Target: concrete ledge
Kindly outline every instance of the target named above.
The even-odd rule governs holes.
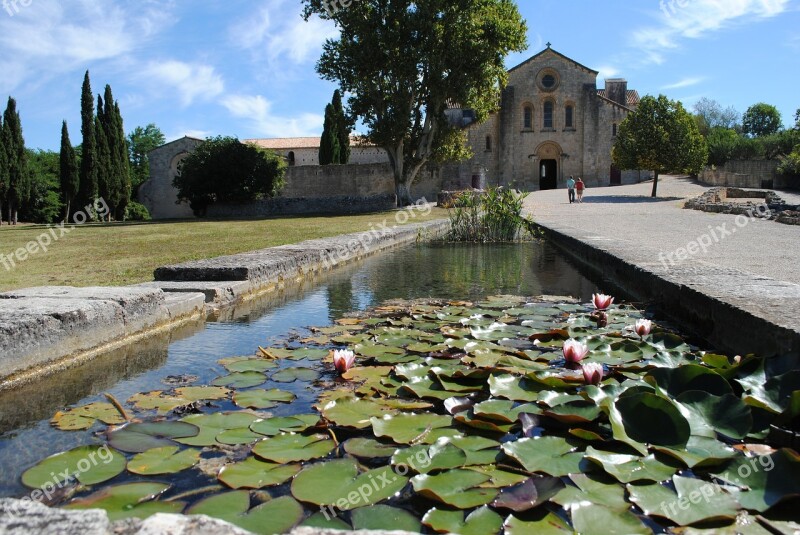
[[[139,284],[136,287],[159,289],[166,293],[199,293],[203,294],[205,303],[209,303],[220,306],[234,304],[238,302],[253,291],[249,281],[192,282],[172,281],[158,281]]]
[[[252,291],[256,292],[274,285],[303,278],[311,273],[323,271],[369,256],[383,250],[415,241],[421,236],[426,238],[441,235],[449,226],[449,220],[438,220],[432,222],[402,226],[384,231],[365,232],[308,241],[240,254],[158,268],[154,274],[156,280],[161,282],[234,281],[249,281],[252,285]]]
[[[166,534],[177,535],[247,535],[251,533],[227,522],[203,515],[192,515],[188,516],[158,513],[144,520],[135,519],[110,522],[106,512],[98,509],[84,511],[50,508],[31,500],[0,499],[0,533],[16,533],[22,535],[35,535],[51,533],[62,535],[158,535]],[[290,535],[338,535],[346,532],[328,529],[306,528],[296,528]],[[367,535],[414,535],[408,532],[396,531],[353,531],[352,533]]]
[[[566,254],[602,279],[635,299],[654,302],[664,314],[677,322],[685,329],[707,340],[723,351],[742,354],[753,353],[766,357],[780,358],[779,367],[788,370],[800,366],[800,309],[792,305],[800,296],[800,285],[771,279],[734,269],[724,268],[696,260],[687,262],[680,266],[669,266],[653,261],[653,251],[634,248],[630,242],[597,236],[588,231],[549,223],[541,227],[547,237]]]

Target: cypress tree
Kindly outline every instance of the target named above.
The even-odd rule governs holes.
[[[319,161],[320,165],[325,165],[338,164],[340,160],[340,148],[338,138],[336,132],[336,121],[335,112],[332,104],[327,104],[325,111],[325,119],[323,133],[321,139],[319,153]]]
[[[97,184],[99,197],[108,202],[112,195],[112,181],[111,156],[105,124],[105,116],[102,98],[98,95],[98,111],[95,120],[95,125]]]
[[[16,225],[18,212],[22,204],[27,201],[30,195],[30,183],[27,165],[27,153],[25,149],[25,144],[22,132],[21,120],[16,108],[16,101],[10,96],[3,117],[3,126],[2,131],[3,143],[6,155],[6,163],[8,170],[8,184],[7,188],[8,218],[10,224]]]
[[[69,136],[67,122],[63,120],[61,138],[60,161],[60,184],[65,210],[64,221],[69,219],[71,207],[79,189],[79,168],[76,153],[71,143]]]
[[[336,128],[336,133],[340,149],[340,156],[338,161],[333,163],[348,164],[351,154],[350,141],[350,136],[351,130],[349,126],[347,118],[344,112],[341,95],[338,89],[334,91],[332,103],[335,114]]]
[[[108,168],[108,196],[106,200],[111,210],[109,217],[110,220],[115,208],[119,203],[121,195],[121,186],[122,162],[119,161],[119,152],[118,145],[123,140],[118,140],[117,117],[112,91],[110,85],[106,85],[104,95],[103,126],[109,153]]]
[[[83,83],[81,101],[82,139],[82,153],[78,202],[83,205],[93,202],[97,195],[97,162],[94,107],[94,100],[90,83],[89,73],[87,70]]]
[[[115,137],[117,141],[117,159],[119,167],[118,190],[118,199],[116,207],[116,218],[119,220],[125,220],[126,211],[131,195],[131,174],[128,145],[125,134],[123,121],[118,102],[114,103],[114,112],[116,132]]]
[[[0,115],[0,226],[2,225],[3,219],[3,211],[7,200],[8,184],[8,178],[9,174],[8,169],[8,162],[6,152],[4,145],[3,126],[3,122],[2,115]]]

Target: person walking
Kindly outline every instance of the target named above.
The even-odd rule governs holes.
[[[577,193],[577,202],[582,204],[582,200],[585,188],[585,184],[579,176],[575,185],[575,186]]]
[[[574,176],[570,176],[567,182],[567,183],[569,202],[571,204],[576,201],[575,200],[575,187],[576,183],[573,177]]]

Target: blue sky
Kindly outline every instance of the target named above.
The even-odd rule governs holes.
[[[17,99],[28,146],[58,150],[61,119],[68,120],[73,141],[79,143],[79,98],[83,72],[89,68],[95,93],[110,83],[121,106],[127,132],[139,124],[156,123],[170,140],[183,136],[233,135],[243,138],[318,135],[322,128],[322,114],[335,86],[319,79],[314,68],[325,39],[337,35],[334,26],[317,19],[302,21],[300,0],[28,0],[7,0],[0,12],[0,98],[10,94]],[[778,106],[788,126],[800,101],[800,0],[577,0],[519,0],[520,9],[529,26],[529,51],[508,57],[509,68],[541,50],[549,40],[557,50],[600,72],[599,87],[605,77],[625,77],[642,95],[664,93],[690,107],[701,97],[710,97],[741,111],[761,100]]]

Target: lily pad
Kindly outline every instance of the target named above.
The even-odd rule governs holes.
[[[282,390],[276,389],[264,390],[266,389],[256,389],[237,392],[233,395],[233,400],[236,405],[240,407],[255,409],[266,409],[274,407],[280,402],[285,404],[292,401],[297,397],[293,394]]]
[[[266,351],[278,358],[296,361],[306,359],[310,361],[319,361],[328,356],[329,351],[324,349],[307,348],[291,349],[270,348]]]
[[[250,426],[251,430],[262,435],[269,436],[274,436],[283,433],[298,432],[302,432],[316,425],[319,420],[319,416],[315,414],[302,414],[289,417],[276,417],[253,421]]]
[[[197,426],[184,422],[178,422],[162,421],[164,422],[132,423],[109,434],[108,442],[113,447],[121,451],[133,453],[140,453],[155,448],[175,445],[175,440],[197,436],[200,430]]]
[[[783,501],[800,496],[800,455],[790,449],[782,449],[770,455],[749,458],[743,457],[737,458],[722,471],[714,475],[742,489],[736,496],[739,503],[747,509],[759,512],[764,512]]]
[[[491,503],[497,495],[498,491],[492,488],[483,488],[479,486],[492,479],[489,475],[467,470],[460,469],[446,471],[437,475],[422,474],[413,477],[411,481],[415,491],[423,496],[460,509],[469,509]]]
[[[491,505],[495,508],[508,509],[515,512],[523,512],[534,508],[548,501],[566,487],[560,478],[550,477],[540,477],[538,478],[529,478],[525,482],[503,489]]]
[[[617,511],[601,505],[587,504],[575,508],[572,513],[572,520],[575,530],[583,535],[650,535],[654,532],[642,523],[640,519],[630,511]]]
[[[384,444],[373,439],[357,437],[347,440],[343,445],[344,450],[351,455],[361,458],[368,459],[388,458],[395,454],[398,450],[398,446]]]
[[[134,518],[145,519],[157,513],[178,514],[184,509],[186,503],[177,501],[168,502],[162,501],[156,501],[158,497],[168,490],[170,486],[166,484],[140,482],[108,487],[83,498],[77,499],[64,506],[65,509],[102,509],[107,512],[109,520],[113,522],[128,518]]]
[[[691,434],[691,430],[688,422],[674,403],[663,397],[648,393],[639,393],[620,397],[615,404],[621,415],[626,434],[634,441],[675,448],[679,448],[686,445]]]
[[[371,505],[392,497],[406,485],[408,479],[393,472],[389,466],[362,472],[354,459],[340,459],[311,465],[303,469],[292,481],[291,490],[294,497],[301,501],[321,506],[332,506],[341,511],[345,511]]]
[[[576,442],[559,437],[549,436],[537,438],[523,438],[514,442],[503,444],[502,448],[505,453],[515,459],[529,472],[539,472],[557,477],[575,473],[581,472],[581,463],[584,455],[575,451],[579,448]]]
[[[449,511],[433,508],[424,515],[422,523],[438,533],[457,533],[461,535],[489,535],[499,532],[503,525],[503,519],[496,513],[484,505],[465,517],[464,511]]]
[[[127,467],[129,472],[140,475],[150,475],[173,474],[184,470],[190,468],[199,462],[200,454],[199,450],[187,449],[182,451],[176,446],[167,446],[151,449],[136,455],[128,462]]]
[[[689,364],[675,368],[658,368],[649,372],[645,378],[649,382],[653,382],[672,396],[676,397],[684,392],[698,390],[717,396],[723,396],[727,394],[732,394],[732,388],[726,379],[710,368],[694,364]]]
[[[660,482],[668,479],[677,471],[677,467],[663,463],[656,459],[653,454],[646,457],[601,451],[597,450],[590,446],[586,452],[586,458],[602,466],[605,471],[622,483],[628,483],[642,481]]]
[[[244,372],[235,372],[223,377],[219,377],[212,382],[213,385],[218,386],[225,386],[240,389],[248,388],[264,384],[267,380],[266,374],[255,371],[246,371]]]
[[[234,489],[258,489],[282,484],[296,475],[301,469],[301,465],[285,465],[266,462],[250,457],[244,461],[224,466],[218,474],[218,479],[227,486]]]
[[[315,370],[303,367],[292,367],[290,368],[286,368],[272,374],[271,379],[273,381],[281,383],[291,383],[299,380],[300,381],[311,382],[317,380],[319,377],[319,373]]]
[[[60,411],[56,413],[51,421],[52,425],[63,431],[70,431],[85,430],[90,428],[94,425],[96,421],[100,421],[107,425],[114,425],[124,423],[125,419],[121,415],[117,409],[110,403],[101,402],[97,402],[64,411]]]
[[[93,445],[91,446],[82,446],[46,458],[24,472],[21,479],[23,484],[30,488],[42,488],[68,482],[73,478],[85,485],[94,485],[108,481],[124,471],[126,463],[125,456],[110,447]]]
[[[326,456],[337,446],[328,436],[319,434],[308,436],[293,434],[281,434],[257,443],[252,452],[261,459],[278,463],[285,463],[306,461]]]
[[[515,401],[528,402],[538,401],[538,392],[545,389],[539,384],[525,377],[521,378],[513,375],[490,376],[489,381],[490,394],[495,397],[503,398]]]
[[[399,444],[408,444],[421,443],[430,444],[435,442],[443,436],[452,436],[458,433],[450,427],[452,423],[452,417],[427,413],[422,414],[412,414],[388,415],[381,418],[372,417],[371,421],[374,434],[378,437],[387,437]]]
[[[176,439],[182,444],[192,446],[211,446],[216,445],[218,436],[225,432],[238,429],[248,433],[249,425],[259,418],[255,415],[244,412],[229,412],[225,413],[201,414],[187,416],[180,421],[198,427],[200,431],[192,436]]]
[[[575,532],[565,520],[551,512],[546,512],[541,518],[529,519],[524,520],[512,515],[507,517],[503,525],[505,535],[573,535]]]
[[[350,516],[353,530],[368,530],[401,531],[416,533],[420,532],[421,526],[420,521],[413,515],[405,510],[380,504],[369,507],[365,507],[353,510]]]
[[[606,481],[604,477],[592,476],[585,474],[571,474],[570,479],[576,486],[568,486],[558,493],[552,500],[568,510],[574,510],[588,503],[601,506],[620,512],[626,511],[631,507],[625,497],[625,487],[615,482]]]
[[[286,533],[302,521],[304,514],[303,506],[289,496],[285,496],[268,501],[251,509],[250,505],[251,501],[249,491],[233,491],[212,496],[201,501],[190,508],[186,513],[192,515],[206,515],[226,521],[248,531],[263,534],[277,534]]]
[[[672,479],[675,489],[674,491],[665,486],[657,484],[645,485],[628,485],[631,501],[641,508],[647,516],[657,516],[666,518],[680,525],[690,525],[700,522],[730,520],[735,518],[740,507],[735,498],[718,485],[692,478],[676,476]]]
[[[678,396],[677,401],[691,413],[689,420],[692,434],[716,438],[718,433],[734,439],[744,439],[753,427],[753,415],[750,407],[737,397],[731,394],[727,394],[723,396],[715,396],[706,392],[698,391],[688,391]]]
[[[384,415],[389,411],[382,405],[369,400],[351,397],[347,397],[328,402],[321,408],[320,412],[324,418],[340,426],[358,429],[370,428],[371,422],[370,418]]]
[[[225,367],[230,373],[241,372],[258,372],[262,373],[266,371],[277,367],[279,365],[274,361],[261,358],[236,357],[234,358],[220,360],[219,363]]]

